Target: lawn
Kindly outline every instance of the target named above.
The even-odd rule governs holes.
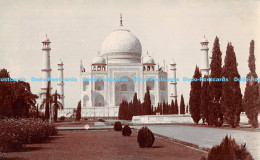
[[[31,144],[26,146],[27,151],[6,153],[4,157],[9,160],[13,159],[18,160],[25,160],[29,159],[42,160],[73,160],[71,159],[84,160],[88,159],[93,160],[103,159],[112,160],[120,160],[124,159],[129,160],[140,160],[161,159],[188,160],[199,160],[205,153],[182,146],[161,138],[156,137],[155,142],[152,148],[139,148],[137,141],[137,131],[133,130],[133,133],[131,137],[123,137],[120,132],[116,132],[112,130],[106,131],[60,131],[58,136],[53,137],[45,143],[41,144]]]

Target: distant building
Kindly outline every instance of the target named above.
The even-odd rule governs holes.
[[[124,100],[132,101],[135,91],[142,102],[147,88],[149,88],[152,105],[156,107],[158,103],[169,102],[177,98],[177,80],[167,81],[168,76],[164,65],[164,69],[159,68],[155,63],[153,58],[147,53],[146,55],[142,55],[142,47],[140,41],[136,36],[123,26],[121,16],[119,28],[111,33],[103,42],[101,49],[101,53],[98,53],[96,57],[92,60],[91,69],[86,71],[81,61],[80,68],[80,78],[82,117],[117,117],[120,103]],[[176,63],[172,59],[170,70],[170,78],[176,78]],[[169,90],[170,94],[168,96],[168,82],[170,86]]]

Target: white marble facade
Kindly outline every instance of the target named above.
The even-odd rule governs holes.
[[[118,113],[119,105],[122,101],[124,99],[130,102],[133,98],[135,91],[140,100],[143,101],[147,86],[150,90],[152,105],[157,106],[158,102],[168,101],[168,81],[158,81],[162,78],[167,78],[167,72],[160,68],[155,64],[154,60],[148,53],[143,56],[142,53],[142,47],[140,42],[137,37],[122,25],[122,19],[121,19],[119,28],[111,33],[103,42],[100,53],[92,60],[92,64],[80,64],[80,82],[82,114],[82,117],[117,117]],[[156,81],[145,81],[144,78],[152,78],[156,78]],[[85,70],[84,66],[91,65],[91,70]],[[119,81],[114,81],[120,78],[122,79]],[[103,81],[99,78],[105,79]]]

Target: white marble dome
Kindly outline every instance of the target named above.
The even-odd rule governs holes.
[[[143,57],[143,64],[155,64],[154,60],[150,55],[146,55],[148,56]]]
[[[141,44],[138,38],[132,33],[128,30],[126,29],[122,26],[120,26],[120,28],[114,31],[109,35],[107,37],[103,42],[101,49],[101,52],[103,56],[108,58],[109,63],[140,63],[141,60],[142,48]]]
[[[105,58],[103,56],[99,55],[95,57],[92,59],[92,64],[106,64]]]

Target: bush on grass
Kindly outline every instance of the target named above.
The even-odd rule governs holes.
[[[64,121],[65,119],[64,115],[63,117],[62,115],[59,119],[59,121]]]
[[[104,122],[106,121],[102,119],[98,119],[99,122]]]
[[[41,143],[49,137],[50,136],[58,134],[54,124],[55,123],[50,123],[47,121],[43,121],[40,119],[2,119],[4,120],[0,120],[0,148],[2,148],[2,151],[6,152],[13,151],[18,151],[23,149],[24,144],[39,143]]]
[[[239,146],[235,141],[235,140],[230,137],[226,136],[222,141],[220,145],[213,146],[209,152],[207,160],[253,160],[252,155],[247,151],[246,146],[245,144]]]
[[[125,136],[131,136],[132,132],[130,127],[127,125],[126,124],[122,130],[122,135]]]
[[[139,144],[140,147],[143,148],[149,147],[148,148],[152,147],[153,144],[155,139],[154,136],[154,134],[149,130],[150,129],[146,127],[142,127],[138,132],[137,140]]]
[[[116,121],[118,122],[115,122],[114,126],[114,130],[117,131],[121,131],[122,129],[122,125],[120,121]]]

